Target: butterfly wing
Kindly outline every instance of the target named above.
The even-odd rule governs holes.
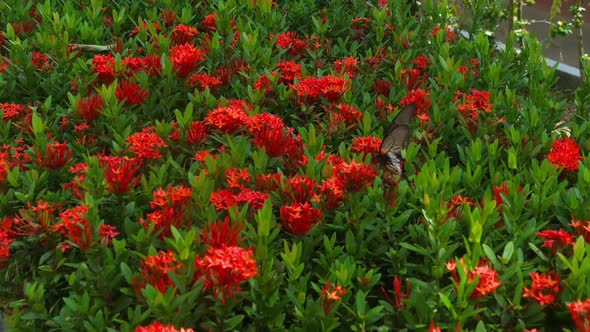
[[[401,174],[401,157],[400,153],[403,148],[407,144],[407,140],[410,130],[408,123],[415,110],[415,104],[413,103],[403,108],[392,121],[385,133],[380,149],[380,157],[383,167],[392,172],[397,174]]]

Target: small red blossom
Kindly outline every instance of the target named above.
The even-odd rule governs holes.
[[[97,95],[92,95],[91,97],[83,99],[78,100],[76,107],[79,115],[87,121],[91,121],[97,118],[100,114],[104,106],[104,102],[101,96]]]
[[[243,240],[240,234],[243,228],[243,224],[240,222],[232,222],[230,218],[227,216],[223,222],[219,221],[210,224],[202,229],[201,228],[200,236],[201,242],[213,248],[220,248],[223,246],[239,246]]]
[[[299,144],[298,138],[294,137],[292,128],[274,128],[264,127],[264,128],[256,132],[253,139],[254,145],[259,148],[264,148],[267,154],[272,157],[279,157],[288,154],[295,145]]]
[[[236,293],[240,291],[240,282],[251,279],[258,274],[256,262],[252,248],[247,249],[237,246],[222,246],[218,248],[209,248],[206,255],[202,258],[198,257],[195,261],[195,267],[203,282],[205,290],[212,290],[214,295],[221,299],[222,303],[226,303],[230,300],[235,300]]]
[[[324,180],[318,188],[320,193],[315,196],[314,200],[320,203],[324,206],[329,210],[335,209],[344,203],[345,199],[345,187],[341,180],[337,176],[333,176]]]
[[[441,328],[435,325],[434,321],[431,321],[431,323],[429,327],[429,332],[441,332]]]
[[[170,325],[165,325],[157,321],[155,321],[155,322],[149,325],[145,326],[137,326],[135,330],[135,332],[193,332],[195,331],[191,328],[183,328],[177,329],[174,325],[168,324]]]
[[[400,102],[400,107],[404,107],[412,103],[415,103],[416,107],[415,113],[417,117],[423,117],[428,118],[429,111],[431,102],[429,95],[425,90],[419,89],[410,90],[406,95]]]
[[[334,174],[344,185],[347,191],[354,192],[360,191],[371,185],[377,175],[377,171],[373,165],[369,165],[357,162],[353,160],[351,163],[344,162],[334,166],[333,169]]]
[[[568,137],[562,138],[556,140],[553,145],[551,150],[547,156],[547,158],[551,164],[552,164],[567,171],[573,172],[578,170],[580,160],[583,159],[580,153],[580,148],[575,140]]]
[[[119,102],[124,101],[125,105],[129,106],[134,105],[139,105],[143,103],[149,95],[149,90],[142,89],[137,83],[128,80],[124,80],[117,84],[115,94]]]
[[[116,231],[116,227],[111,225],[102,224],[99,226],[99,230],[101,238],[104,244],[108,246],[112,243],[112,239],[116,237],[116,236],[120,233]]]
[[[186,44],[191,43],[198,34],[198,30],[196,28],[182,24],[179,24],[173,29],[172,38],[173,43],[177,45]]]
[[[564,230],[560,229],[561,230],[546,230],[536,233],[536,237],[537,236],[544,239],[542,247],[550,248],[554,255],[558,250],[565,247],[573,245],[573,241],[575,236],[571,234]]]
[[[300,55],[307,49],[310,47],[309,42],[303,40],[297,39],[297,33],[292,31],[288,31],[290,32],[281,33],[277,36],[276,45],[283,49],[288,50],[291,57],[296,57],[294,56]],[[271,34],[270,39],[272,40],[275,36]]]
[[[281,184],[282,174],[277,172],[278,173],[265,174],[261,174],[256,177],[255,182],[255,188],[265,191],[269,192],[278,190]]]
[[[320,299],[322,304],[322,308],[325,315],[328,315],[336,306],[340,302],[342,298],[346,293],[346,289],[341,286],[337,286],[329,281],[328,280],[320,292]]]
[[[408,299],[410,296],[410,284],[409,280],[406,280],[406,291],[404,294],[402,291],[402,279],[396,275],[393,282],[394,293],[395,295],[395,301],[392,300],[387,292],[384,287],[380,288],[390,303],[396,308],[402,308],[406,305],[403,302],[404,299]]]
[[[49,71],[53,69],[54,65],[54,64],[50,59],[48,55],[43,53],[37,52],[33,52],[31,60],[31,62],[33,66],[36,70],[41,71]]]
[[[557,273],[541,273],[535,272],[530,274],[532,281],[531,288],[524,287],[523,297],[530,297],[537,301],[541,305],[548,305],[553,303],[557,294],[559,293],[560,289],[559,285],[560,279]]]
[[[102,80],[105,84],[109,84],[113,82],[117,74],[115,70],[115,58],[111,54],[105,55],[99,55],[94,56],[91,63],[93,69],[93,73],[98,74],[98,79]]]
[[[64,166],[71,159],[73,154],[71,150],[67,146],[66,142],[61,143],[57,141],[53,143],[47,143],[44,149],[40,150],[35,149],[37,156],[37,160],[40,164],[49,169],[58,169]]]
[[[151,77],[156,76],[160,76],[162,71],[161,57],[162,56],[158,55],[149,54],[144,57],[143,61],[144,71]]]
[[[492,294],[498,287],[502,285],[502,282],[498,280],[498,273],[487,265],[483,260],[471,271],[468,271],[463,259],[461,257],[460,262],[461,266],[468,278],[468,282],[471,282],[477,278],[478,278],[477,284],[470,296],[471,300]],[[455,260],[447,263],[446,268],[452,272],[455,282],[459,283],[460,279],[456,270],[458,265]]]
[[[162,293],[166,293],[167,288],[171,287],[175,287],[174,281],[169,277],[168,273],[177,273],[182,267],[181,263],[177,262],[172,251],[165,252],[161,251],[158,254],[146,257],[141,263],[142,268],[140,280],[134,280],[134,287],[137,293],[141,293],[141,290],[148,284],[152,286]]]
[[[298,98],[299,103],[309,105],[318,101],[320,97],[322,97],[331,102],[337,101],[350,87],[350,82],[343,77],[325,76],[320,78],[312,77],[308,77],[301,80],[297,83],[290,86],[295,92]]]
[[[412,60],[412,64],[423,72],[427,72],[426,71],[431,63],[430,59],[427,57],[423,55],[419,55],[421,56],[418,56]]]
[[[280,216],[286,231],[291,234],[298,236],[306,235],[315,225],[321,221],[322,215],[322,211],[314,208],[307,202],[303,203],[298,202],[290,205],[285,205],[280,208]]]
[[[149,127],[142,130],[143,131],[130,135],[127,139],[127,143],[129,146],[131,151],[141,158],[148,159],[156,159],[161,157],[160,149],[167,147],[167,144],[154,132],[155,128],[153,127]]]
[[[366,137],[357,137],[352,140],[351,151],[358,154],[363,154],[364,156],[371,155],[376,155],[379,151],[380,146],[382,142],[380,138],[372,136]]]
[[[142,165],[142,158],[135,158],[111,156],[101,156],[99,159],[100,166],[102,167],[104,173],[104,177],[107,182],[107,189],[113,193],[120,195],[126,193],[138,184],[141,178],[136,176]]]
[[[335,61],[334,66],[337,73],[346,74],[347,74],[350,79],[354,78],[359,72],[358,68],[359,62],[357,58],[350,56],[352,57],[347,57]]]
[[[575,302],[567,304],[569,308],[572,318],[577,328],[581,332],[590,332],[590,299],[583,302],[579,300]]]
[[[246,112],[243,107],[231,105],[227,107],[221,106],[210,112],[204,120],[206,124],[223,132],[228,133],[233,133],[237,131],[241,128],[246,124],[248,120],[248,116]]]
[[[251,182],[252,178],[247,168],[241,168],[243,169],[235,168],[230,168],[225,171],[226,180],[228,187],[234,189],[238,189],[242,188],[246,185]]]
[[[124,69],[125,67],[125,74],[128,76],[133,76],[133,75],[138,73],[141,71],[143,71],[145,66],[144,59],[139,57],[127,57],[123,59],[122,58],[121,64]]]
[[[427,73],[422,74],[420,70],[411,68],[407,69],[401,69],[401,77],[402,81],[408,90],[412,90],[419,89],[427,79]]]
[[[296,79],[301,79],[301,70],[302,66],[294,61],[280,61],[277,65],[278,70],[279,68],[280,76],[277,83],[287,84],[291,84]]]
[[[186,142],[192,145],[200,145],[208,138],[207,127],[204,122],[200,121],[195,121],[190,124],[190,126],[187,130]]]
[[[187,77],[192,72],[196,69],[197,65],[205,59],[203,52],[202,52],[193,45],[188,43],[184,43],[186,44],[174,46],[170,49],[171,59],[174,68],[176,72],[179,77]]]
[[[212,193],[210,197],[210,201],[215,207],[219,211],[223,210],[227,210],[232,207],[237,205],[237,201],[233,191],[225,189],[221,189]]]
[[[291,202],[298,202],[302,203],[306,202],[313,197],[316,186],[316,180],[307,176],[303,176],[298,174],[286,180],[283,196]]]
[[[151,33],[150,29],[153,29],[156,33],[160,31],[161,31],[161,27],[158,23],[154,22],[149,22],[143,21],[140,26],[136,26],[129,34],[130,37],[136,36],[140,31],[145,31],[149,33]]]
[[[248,188],[243,188],[236,196],[235,194],[235,199],[237,202],[242,204],[247,203],[249,207],[255,210],[258,210],[262,208],[268,199],[268,194],[258,191],[252,190]]]
[[[253,86],[256,91],[262,91],[266,94],[270,94],[271,93],[273,88],[273,84],[272,82],[266,74],[262,74],[256,82],[254,82]]]
[[[577,231],[579,235],[583,236],[584,240],[588,243],[590,243],[590,219],[587,218],[582,221],[582,220],[575,219],[569,224]]]
[[[205,73],[202,73],[193,75],[189,78],[188,83],[191,88],[197,88],[201,93],[207,88],[212,92],[216,91],[220,87],[224,84],[219,77],[210,75]]]
[[[264,128],[277,129],[281,129],[285,127],[283,119],[280,116],[266,112],[264,112],[249,117],[246,123],[247,128],[251,135],[255,136]]]
[[[62,234],[67,237],[67,239],[75,244],[80,248],[84,250],[89,248],[92,243],[92,229],[86,218],[86,214],[88,213],[88,209],[85,205],[81,205],[66,210],[60,213],[60,222],[54,225],[53,226],[53,230]]]

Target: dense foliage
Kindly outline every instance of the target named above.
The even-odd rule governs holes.
[[[259,1],[105,1],[47,0],[42,2],[2,1],[0,45],[0,225],[1,306],[13,330],[129,331],[224,330],[255,331],[302,330],[470,330],[577,329],[588,332],[590,324],[590,174],[587,105],[583,86],[576,98],[577,114],[565,112],[566,102],[553,92],[554,70],[546,66],[538,43],[525,35],[523,51],[497,50],[479,20],[472,20],[470,34],[458,34],[453,6],[444,1],[428,1],[415,13],[405,0]],[[409,181],[396,177],[385,182],[377,158],[384,129],[402,106],[416,104],[409,144],[402,152]]]

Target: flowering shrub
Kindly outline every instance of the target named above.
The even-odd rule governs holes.
[[[590,330],[590,181],[588,124],[583,115],[565,113],[565,102],[553,92],[554,70],[546,66],[538,42],[525,36],[522,51],[496,50],[475,20],[470,38],[456,31],[458,19],[446,2],[428,1],[415,13],[407,1],[270,1],[45,1],[6,1],[0,34],[0,304],[7,324],[16,330],[87,331],[363,330],[500,331],[575,329]],[[385,129],[402,107],[415,103],[408,144],[401,152],[406,179],[384,178],[377,158]]]

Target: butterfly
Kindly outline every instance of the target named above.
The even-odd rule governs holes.
[[[393,120],[386,130],[380,148],[378,157],[380,164],[384,171],[391,174],[400,175],[403,179],[408,180],[407,176],[403,173],[403,164],[404,160],[401,154],[401,151],[407,144],[408,137],[410,132],[410,128],[408,124],[410,119],[414,114],[416,106],[413,102],[403,108]]]

